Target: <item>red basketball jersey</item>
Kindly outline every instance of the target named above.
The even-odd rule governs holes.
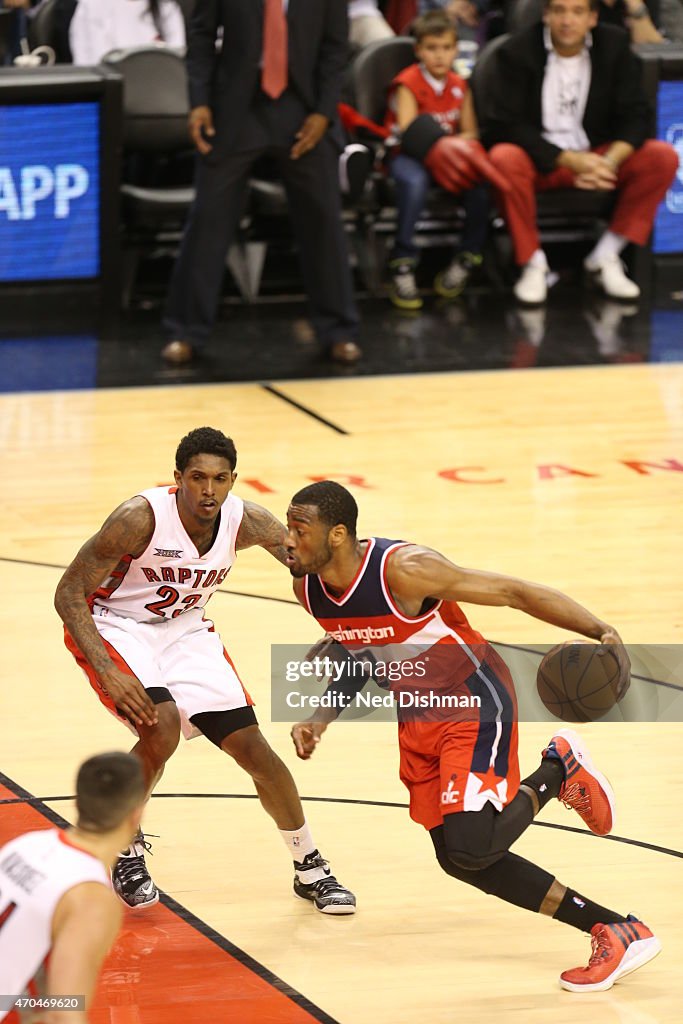
[[[395,77],[390,86],[388,110],[385,119],[385,126],[392,131],[396,123],[394,108],[394,98],[397,87],[402,85],[409,89],[416,99],[419,114],[431,114],[447,134],[456,134],[459,130],[462,104],[468,87],[466,82],[452,71],[448,73],[442,93],[437,92],[426,76],[421,65],[416,63],[406,68]]]
[[[455,601],[438,600],[417,616],[407,616],[398,607],[390,591],[386,576],[388,562],[394,552],[404,546],[404,542],[370,537],[356,578],[343,596],[332,595],[318,575],[307,575],[304,579],[303,605],[328,634],[353,653],[357,660],[383,664],[381,676],[375,675],[376,680],[385,679],[384,686],[397,694],[404,690],[470,696],[475,693],[481,699],[482,716],[495,720],[516,718],[514,689],[506,668],[484,637],[470,625],[463,611]],[[469,708],[461,713],[451,708],[445,715],[420,713],[421,718],[473,719],[480,715]],[[504,682],[488,670],[491,665],[500,670]],[[396,667],[396,678],[386,672],[387,665]]]
[[[444,814],[460,811],[477,811],[490,801],[498,811],[515,796],[519,786],[519,767],[517,757],[517,710],[514,686],[509,670],[494,648],[472,627],[456,601],[437,600],[412,617],[400,610],[387,583],[387,563],[404,542],[370,537],[356,577],[342,595],[332,594],[318,574],[304,577],[303,604],[330,636],[351,652],[356,660],[373,663],[374,679],[398,699],[400,775],[410,792],[410,814],[428,830],[442,823]],[[457,707],[431,707],[428,694],[459,698]],[[408,694],[428,698],[415,709],[402,705],[402,695]],[[398,678],[381,670],[384,665],[398,669]],[[459,702],[467,697],[468,708]]]

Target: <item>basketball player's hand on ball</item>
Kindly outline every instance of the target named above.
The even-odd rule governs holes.
[[[629,656],[621,638],[616,630],[610,628],[601,635],[599,644],[608,646],[616,658],[620,669],[620,673],[619,682],[616,689],[616,697],[617,701],[621,700],[625,695],[629,688],[630,684],[630,678],[631,664]]]
[[[309,722],[296,723],[291,730],[291,736],[295,745],[296,751],[298,757],[305,760],[310,758],[319,742],[323,732],[327,729],[327,724],[323,722]]]
[[[99,682],[102,689],[112,700],[118,709],[136,725],[155,726],[158,722],[158,715],[155,707],[141,683],[137,678],[120,670],[115,665],[105,673],[100,673]]]

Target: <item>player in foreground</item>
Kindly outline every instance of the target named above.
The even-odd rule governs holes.
[[[334,706],[317,709],[310,720],[293,726],[292,735],[299,758],[309,759],[328,724],[368,677],[355,672],[353,662],[370,660],[376,680],[383,664],[400,662],[403,680],[390,685],[395,692],[404,689],[481,698],[481,709],[399,713],[400,776],[410,793],[410,816],[428,830],[443,871],[505,901],[551,917],[591,934],[592,950],[588,965],[563,972],[559,984],[573,992],[605,990],[660,952],[660,942],[640,920],[601,907],[509,849],[545,805],[555,796],[576,811],[594,834],[605,835],[611,831],[615,806],[610,785],[595,767],[581,738],[571,730],[561,728],[550,740],[537,769],[520,783],[517,749],[517,714],[513,683],[505,663],[468,621],[457,602],[514,607],[539,619],[610,645],[620,665],[619,697],[629,681],[629,659],[616,630],[565,595],[540,584],[458,567],[431,549],[379,538],[356,538],[357,505],[351,494],[336,482],[324,481],[305,487],[293,497],[288,510],[287,560],[298,600],[334,640],[334,655],[347,660],[346,681],[329,685]],[[426,675],[417,674],[418,661]]]
[[[271,748],[259,728],[250,699],[211,621],[204,617],[204,606],[230,572],[238,551],[258,544],[284,563],[286,530],[267,509],[232,495],[237,455],[233,441],[216,429],[205,427],[193,430],[181,440],[176,453],[175,487],[154,487],[129,499],[112,512],[97,534],[85,543],[58,584],[54,603],[65,625],[65,643],[87,676],[104,706],[139,736],[133,751],[142,763],[148,796],[161,777],[166,763],[178,745],[181,729],[186,738],[202,733],[250,775],[264,810],[273,818],[294,862],[294,893],[327,915],[354,914],[355,896],[338,882],[314,843],[291,772]],[[117,861],[112,877],[117,894],[134,910],[157,903],[159,892],[148,872],[144,857],[148,845],[141,833]]]
[[[77,825],[66,830],[52,829],[27,832],[0,848],[0,991],[35,1007],[42,1000],[48,1009],[25,1011],[0,1007],[0,1020],[13,1024],[30,1019],[45,1024],[68,1024],[87,1021],[86,1011],[92,999],[102,961],[112,945],[121,924],[122,909],[111,888],[109,872],[121,847],[129,843],[137,830],[145,799],[145,785],[139,760],[130,754],[114,752],[91,757],[79,767],[76,784]],[[77,1009],[59,1007],[59,996],[84,996],[84,1004]]]

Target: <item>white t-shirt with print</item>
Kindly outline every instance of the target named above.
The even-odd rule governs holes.
[[[550,46],[548,52],[542,91],[542,135],[549,142],[564,150],[587,151],[591,146],[583,127],[583,121],[592,74],[589,51],[585,46],[579,54],[569,57],[562,57]]]

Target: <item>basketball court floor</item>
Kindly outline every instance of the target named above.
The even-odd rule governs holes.
[[[93,752],[130,745],[127,732],[104,713],[64,647],[51,598],[63,568],[116,504],[144,487],[171,481],[176,443],[192,427],[211,424],[234,436],[239,454],[236,492],[284,516],[291,493],[312,479],[332,477],[350,486],[360,505],[360,534],[399,537],[434,546],[461,564],[539,580],[566,591],[619,629],[627,643],[667,652],[668,694],[683,688],[675,654],[683,636],[680,595],[683,464],[683,365],[675,362],[309,380],[8,393],[0,396],[3,501],[0,505],[0,634],[2,638],[0,839],[71,816],[74,766]],[[579,996],[558,989],[560,971],[587,962],[590,939],[575,930],[500,903],[446,877],[436,865],[428,836],[408,818],[392,723],[335,723],[309,762],[296,761],[287,724],[270,721],[270,646],[315,641],[319,628],[293,601],[289,574],[262,550],[245,551],[208,608],[256,704],[263,731],[295,775],[316,840],[339,878],[358,894],[358,914],[331,920],[292,896],[289,856],[241,770],[202,738],[179,747],[147,809],[145,828],[155,836],[149,866],[165,896],[158,908],[126,918],[122,935],[107,962],[92,1019],[97,1024],[177,1024],[182,1021],[287,1024],[314,1020],[350,1024],[476,1024],[480,1022],[642,1024],[680,1021],[680,963],[683,947],[680,904],[683,828],[677,806],[683,771],[681,722],[651,721],[660,705],[645,702],[644,721],[628,721],[626,713],[581,728],[615,788],[618,804],[614,834],[602,840],[589,834],[578,818],[555,801],[514,847],[596,901],[643,918],[663,940],[662,956],[608,992]],[[528,660],[519,687],[534,688],[534,648],[569,636],[509,609],[468,607],[472,622],[514,658],[522,648]],[[553,725],[533,720],[520,726],[522,772],[534,768]],[[663,692],[659,675],[640,669],[638,693]]]

